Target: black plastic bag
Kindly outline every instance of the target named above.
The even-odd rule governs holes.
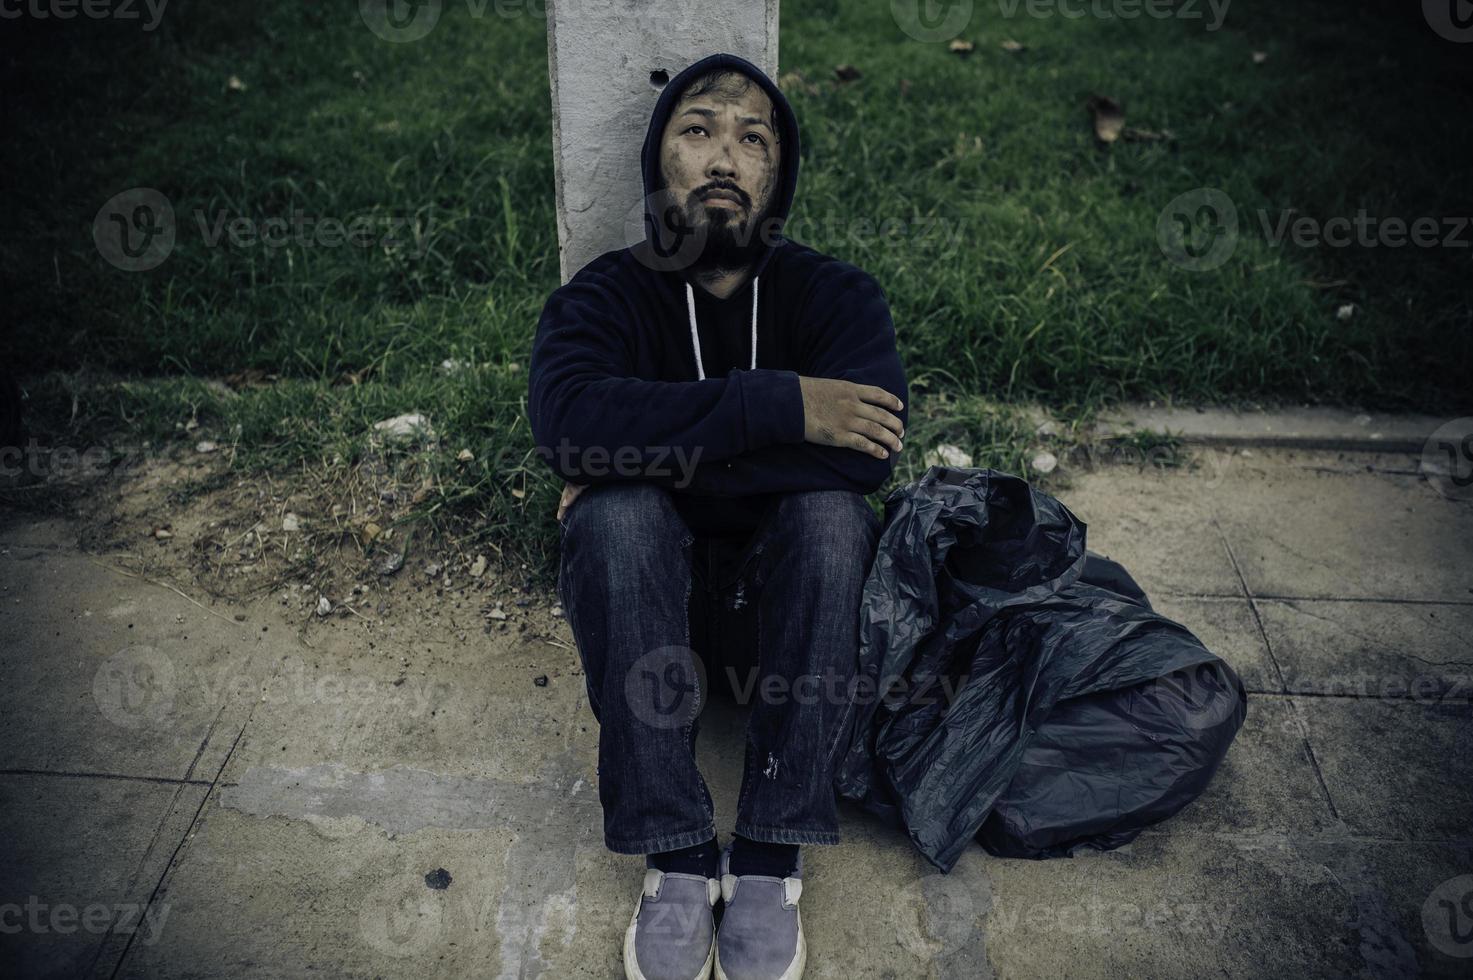
[[[943,871],[950,871],[971,838],[998,855],[1037,858],[1067,855],[1080,846],[1113,849],[1186,805],[1204,790],[1245,718],[1247,697],[1236,674],[1185,628],[1157,613],[1123,567],[1086,551],[1086,526],[1061,503],[1017,477],[988,469],[931,468],[922,479],[892,492],[886,500],[885,526],[861,602],[860,682],[834,771],[839,795],[899,822],[921,854]]]

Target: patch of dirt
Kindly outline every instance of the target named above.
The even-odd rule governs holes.
[[[432,531],[411,517],[427,492],[410,469],[373,459],[332,480],[318,474],[244,474],[231,468],[225,454],[180,445],[152,455],[134,454],[108,466],[75,467],[63,472],[34,467],[0,479],[0,512],[11,510],[10,519],[61,515],[77,523],[79,547],[138,577],[173,588],[206,604],[245,607],[266,600],[307,639],[316,627],[347,619],[395,634],[464,643],[483,633],[562,648],[577,663],[572,636],[554,591],[538,584],[526,566],[503,561],[492,547],[476,551],[472,536]]]

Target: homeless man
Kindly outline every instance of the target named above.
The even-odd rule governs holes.
[[[906,429],[906,383],[884,294],[868,273],[781,236],[799,174],[797,120],[782,93],[755,65],[735,56],[713,54],[679,73],[659,95],[644,142],[645,242],[599,256],[550,296],[539,320],[531,359],[529,417],[539,451],[566,483],[558,514],[562,537],[558,588],[582,659],[591,709],[599,723],[598,784],[608,849],[646,856],[644,882],[623,942],[626,976],[656,980],[720,977],[797,979],[807,956],[797,906],[802,884],[801,845],[839,842],[832,769],[840,737],[851,718],[861,589],[875,552],[881,522],[864,498],[889,478]],[[722,668],[732,688],[753,698],[733,840],[718,849],[712,802],[692,751],[708,683]]]

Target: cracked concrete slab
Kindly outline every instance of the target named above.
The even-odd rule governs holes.
[[[216,772],[271,667],[272,639],[250,622],[235,622],[231,607],[208,610],[167,589],[109,569],[107,561],[58,550],[12,549],[0,557],[0,632],[11,638],[0,651],[0,739],[6,747],[4,768],[184,778]]]
[[[1092,977],[1309,976],[1369,977],[1456,976],[1460,963],[1435,948],[1421,926],[1421,910],[1444,868],[1467,867],[1468,850],[1439,845],[1348,839],[1304,839],[1283,836],[1185,835],[1152,831],[1118,851],[1065,861],[1031,863],[1018,861],[989,864],[993,893],[987,927],[993,964],[999,975]]]
[[[1245,723],[1216,776],[1203,795],[1174,817],[1168,826],[1182,830],[1241,834],[1312,835],[1334,830],[1340,826],[1327,803],[1302,738],[1300,726],[1285,698],[1251,695]]]
[[[150,895],[198,809],[207,787],[123,779],[89,779],[65,776],[0,774],[0,953],[0,962],[8,976],[51,977],[108,976],[128,942],[145,947],[163,941],[173,926],[168,903],[149,904]]]
[[[1428,600],[1462,602],[1473,600],[1473,506],[1441,496],[1419,476],[1385,472],[1345,471],[1327,464],[1384,459],[1368,454],[1303,452],[1271,458],[1263,454],[1244,459],[1228,470],[1222,488],[1214,495],[1214,509],[1251,592],[1256,596]],[[1415,462],[1408,459],[1406,469],[1415,474]]]
[[[1161,471],[1150,469],[1108,467],[1071,477],[1071,486],[1057,493],[1060,500],[1086,524],[1089,549],[1122,563],[1152,599],[1159,593],[1241,595],[1240,583],[1211,519],[1221,490],[1212,471]]]
[[[1150,596],[1153,607],[1158,612],[1188,627],[1208,649],[1224,659],[1239,675],[1245,687],[1251,691],[1277,691],[1280,686],[1279,679],[1248,600],[1243,598],[1218,598],[1202,599],[1162,594]]]
[[[1408,698],[1425,703],[1473,700],[1473,605],[1297,600],[1259,600],[1257,604],[1263,625],[1290,692],[1357,697]]]
[[[1412,840],[1444,840],[1473,841],[1473,741],[1473,704],[1452,702],[1421,704],[1397,700],[1336,699],[1302,697],[1293,699],[1306,722],[1319,765],[1338,812],[1353,832]]]
[[[604,850],[597,794],[597,728],[564,623],[484,635],[476,604],[430,590],[386,597],[407,610],[377,620],[368,601],[357,615],[300,625],[272,598],[214,617],[170,591],[108,571],[73,550],[77,536],[61,523],[7,524],[0,537],[0,624],[22,640],[0,652],[0,734],[6,736],[4,892],[81,904],[149,893],[168,918],[155,943],[113,934],[0,936],[24,961],[74,975],[156,977],[263,975],[617,977],[621,942],[644,861]],[[845,805],[840,846],[808,849],[804,912],[812,977],[1273,976],[1464,976],[1473,960],[1473,917],[1457,918],[1473,895],[1473,803],[1467,754],[1473,706],[1445,690],[1467,657],[1468,506],[1427,500],[1428,487],[1395,472],[1367,472],[1353,453],[1221,456],[1216,467],[1155,472],[1119,467],[1082,475],[1060,496],[1090,524],[1090,546],[1127,564],[1162,612],[1188,625],[1260,692],[1250,702],[1246,725],[1205,795],[1121,851],[1046,862],[999,860],[970,847],[951,875],[936,874],[893,827]],[[717,698],[704,710],[696,750],[726,839],[739,790],[746,711]],[[132,661],[123,706],[145,718],[167,702],[162,725],[119,726],[104,715],[93,687],[128,622],[152,635],[174,673],[172,702],[157,699],[159,665]],[[1342,697],[1322,681],[1358,673],[1394,679],[1421,671],[1445,683],[1433,697]],[[248,616],[248,642],[230,640],[237,610]],[[1347,527],[1326,535],[1324,514],[1339,512]],[[28,772],[63,768],[130,778]],[[1273,590],[1250,601],[1243,586]]]
[[[227,785],[242,780],[244,772],[257,767],[301,768],[329,761],[359,772],[384,770],[399,764],[443,774],[529,781],[543,764],[572,750],[588,782],[593,782],[598,729],[587,704],[583,677],[576,653],[538,641],[509,638],[493,643],[382,639],[375,630],[355,619],[322,626],[312,637],[312,649],[298,649],[285,656],[270,679],[222,778]]]

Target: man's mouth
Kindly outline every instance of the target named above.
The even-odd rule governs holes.
[[[702,201],[708,203],[725,203],[738,206],[743,206],[742,197],[736,192],[723,189],[712,189],[701,196]]]

